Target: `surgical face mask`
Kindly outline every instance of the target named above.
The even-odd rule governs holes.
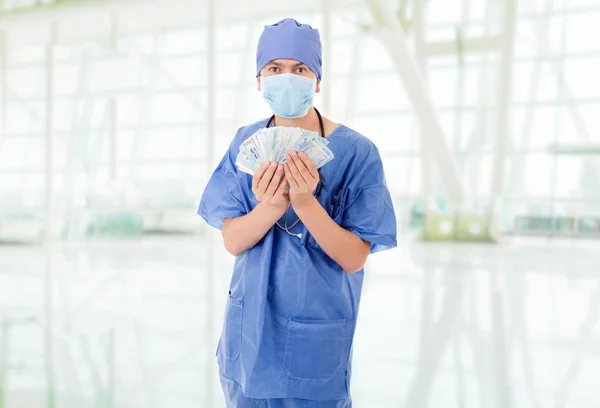
[[[288,118],[297,118],[304,117],[308,112],[312,104],[316,89],[316,79],[309,78],[289,73],[268,76],[260,78],[262,92],[263,96],[268,103],[273,113],[281,117]]]

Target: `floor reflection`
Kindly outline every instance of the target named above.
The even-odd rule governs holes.
[[[600,253],[595,242],[524,240],[499,245],[423,244],[406,238],[401,240],[399,249],[371,257],[367,272],[354,351],[354,373],[352,391],[356,407],[471,407],[475,408],[546,407],[600,407],[596,386],[600,370]],[[113,407],[118,408],[223,407],[214,356],[224,308],[232,261],[216,242],[196,237],[157,237],[136,241],[93,242],[50,245],[46,248],[0,247],[0,391],[0,407],[14,408],[47,407],[50,400],[59,408]]]

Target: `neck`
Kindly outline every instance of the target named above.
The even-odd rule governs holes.
[[[297,127],[302,128],[308,130],[314,131],[320,134],[320,125],[317,113],[312,106],[304,117],[291,119],[282,117],[275,115],[275,120],[274,122],[275,126]]]

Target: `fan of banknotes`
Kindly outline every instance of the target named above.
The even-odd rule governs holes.
[[[319,169],[334,158],[334,153],[326,146],[330,143],[324,138],[320,137],[317,133],[300,128],[279,126],[275,127],[263,128],[259,130],[240,145],[236,163],[237,167],[242,171],[248,174],[253,175],[265,161],[284,163],[287,155],[290,151],[302,152],[308,156]]]

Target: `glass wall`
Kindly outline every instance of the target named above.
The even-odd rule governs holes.
[[[50,210],[57,234],[64,237],[74,230],[82,232],[81,217],[104,211],[147,215],[158,207],[193,212],[209,173],[224,152],[237,128],[265,117],[270,113],[256,90],[254,63],[256,42],[264,24],[272,23],[290,14],[264,11],[242,18],[230,16],[224,4],[216,12],[214,78],[208,78],[208,30],[204,14],[185,13],[172,6],[163,13],[148,9],[142,15],[137,8],[60,17],[54,25],[48,22],[7,25],[4,32],[0,158],[0,215],[43,219]],[[424,11],[423,32],[427,42],[455,42],[456,52],[426,59],[424,77],[471,204],[476,209],[489,209],[495,137],[506,137],[509,144],[501,218],[504,231],[512,231],[519,216],[598,216],[600,212],[600,164],[596,155],[552,155],[550,146],[571,144],[585,147],[600,142],[596,117],[600,111],[600,89],[593,77],[600,67],[600,50],[596,35],[600,9],[592,2],[552,0],[519,3],[512,92],[510,135],[496,135],[499,52],[493,48],[475,53],[459,52],[469,39],[502,34],[502,9],[491,1],[430,1]],[[328,116],[362,132],[377,144],[384,158],[389,184],[397,203],[401,225],[406,229],[413,209],[422,199],[421,148],[416,118],[399,76],[384,46],[364,28],[374,22],[365,3],[332,2],[330,15],[311,3],[293,16],[322,29],[328,23],[330,35],[323,38],[327,65],[323,85],[329,99],[320,94],[316,102]],[[404,10],[409,38],[414,38],[413,10],[410,4]],[[209,144],[207,106],[214,103],[214,134]],[[445,199],[442,186],[437,182],[435,190],[442,210]],[[214,100],[209,100],[209,83],[215,86]],[[46,197],[46,186],[53,192]]]

